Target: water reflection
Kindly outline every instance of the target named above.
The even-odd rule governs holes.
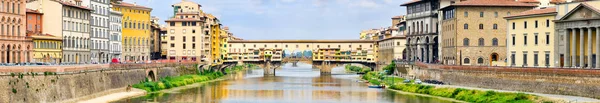
[[[305,65],[299,64],[298,67],[292,67],[291,64],[286,64],[283,69],[277,70],[275,77],[262,77],[262,70],[251,70],[244,73],[240,73],[227,75],[234,79],[229,80],[209,83],[201,86],[172,93],[158,93],[149,95],[142,97],[119,101],[115,102],[117,103],[161,102],[192,103],[212,103],[216,102],[231,103],[333,103],[402,103],[448,103],[448,101],[425,97],[400,94],[385,90],[368,88],[365,84],[356,82],[358,75],[342,75],[320,76],[319,70],[311,69],[311,65]]]

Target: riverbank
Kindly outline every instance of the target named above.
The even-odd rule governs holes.
[[[203,71],[196,74],[161,78],[160,81],[153,82],[147,80],[133,85],[132,91],[126,91],[125,88],[120,88],[123,90],[113,91],[108,91],[101,96],[94,97],[90,99],[80,99],[75,102],[79,103],[87,103],[91,102],[98,103],[106,103],[130,98],[134,98],[148,95],[149,94],[169,92],[173,92],[181,90],[193,88],[204,85],[204,84],[219,81],[230,79],[222,74],[224,73],[216,71]],[[245,66],[235,66],[230,68],[226,68],[226,73],[236,73],[245,70],[247,66],[247,68],[253,67],[254,66],[250,65]],[[69,103],[75,103],[74,101]],[[169,88],[166,87],[169,86]]]
[[[435,85],[412,84],[413,81],[406,83],[401,83],[406,79],[397,77],[385,77],[383,74],[374,72],[369,72],[362,76],[362,80],[368,81],[372,85],[385,85],[388,89],[405,92],[414,93],[452,99],[467,102],[485,103],[494,102],[514,102],[523,103],[546,102],[558,102],[558,101],[546,99],[545,97],[541,97],[536,95],[522,93],[508,92],[502,92],[491,90],[483,91],[485,90],[473,89],[456,88],[448,87],[439,87]]]

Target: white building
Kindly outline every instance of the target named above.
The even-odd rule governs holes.
[[[122,49],[122,39],[121,41],[122,35],[122,13],[118,11],[116,11],[110,10],[110,18],[109,16],[110,23],[109,27],[110,31],[109,48],[109,58],[110,60],[115,59],[123,60],[121,59]]]
[[[90,22],[91,26],[90,32],[91,42],[90,48],[91,56],[91,62],[100,63],[108,63],[110,59],[109,58],[109,26],[110,4],[110,0],[83,0],[84,5],[93,10],[91,14]]]

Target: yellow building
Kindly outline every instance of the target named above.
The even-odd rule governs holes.
[[[211,47],[211,59],[213,62],[211,63],[221,64],[222,62],[221,47],[222,47],[221,38],[222,40],[220,33],[221,35],[222,30],[221,25],[219,19],[210,14],[206,16],[210,19],[213,19],[210,21],[208,21],[210,25]]]
[[[47,34],[45,35],[33,35],[31,36],[33,40],[34,45],[33,52],[33,58],[35,62],[51,63],[55,64],[56,63],[60,63],[62,58],[62,47],[61,49],[62,42],[62,38]]]
[[[220,38],[221,38],[220,42],[221,42],[220,48],[221,60],[228,60],[230,59],[226,57],[230,57],[228,55],[228,40],[230,39],[229,36],[230,32],[229,34],[229,28],[225,26],[224,28],[223,26],[223,30],[221,30]]]
[[[555,67],[554,62],[553,64],[555,51],[554,40],[554,24],[552,21],[554,20],[556,13],[556,8],[552,7],[547,7],[549,8],[534,9],[522,12],[518,14],[511,16],[504,17],[508,20],[509,26],[507,29],[508,45],[507,43],[508,51],[508,65],[512,66],[535,67]]]
[[[123,47],[122,52],[125,61],[145,61],[150,59],[150,44],[151,26],[150,28],[151,22],[151,13],[152,9],[150,8],[134,4],[123,2],[114,2],[112,8],[114,11],[118,11],[123,14],[122,27],[122,40],[124,40],[122,43]]]

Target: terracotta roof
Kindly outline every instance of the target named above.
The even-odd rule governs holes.
[[[116,2],[118,3],[113,3],[113,5],[120,6],[128,7],[139,8],[143,9],[152,10],[152,8],[142,6],[135,4],[133,4],[125,2]]]
[[[414,3],[422,1],[423,0],[412,0],[410,1],[402,4],[399,6],[404,6]]]
[[[62,5],[74,7],[78,8],[92,11],[92,9],[85,6],[82,6],[74,4],[70,2],[59,0],[53,0],[55,1],[62,4]]]
[[[457,3],[451,5],[456,6],[506,6],[515,7],[513,6],[522,7],[535,7],[538,5],[526,3],[509,0],[468,0],[466,1],[461,2]]]
[[[518,2],[531,3],[541,3],[537,0],[518,0]]]
[[[400,16],[396,16],[392,17],[392,19],[396,19],[403,18],[405,17],[401,15]]]
[[[567,2],[563,0],[552,0],[549,2],[555,4]]]
[[[29,13],[44,14],[42,13],[37,10],[30,9],[26,9],[26,12]]]
[[[546,7],[548,8],[544,8],[538,9],[539,8],[529,10],[519,13],[520,14],[504,17],[507,18],[515,17],[524,16],[532,15],[543,14],[556,13],[556,8],[554,7]]]

